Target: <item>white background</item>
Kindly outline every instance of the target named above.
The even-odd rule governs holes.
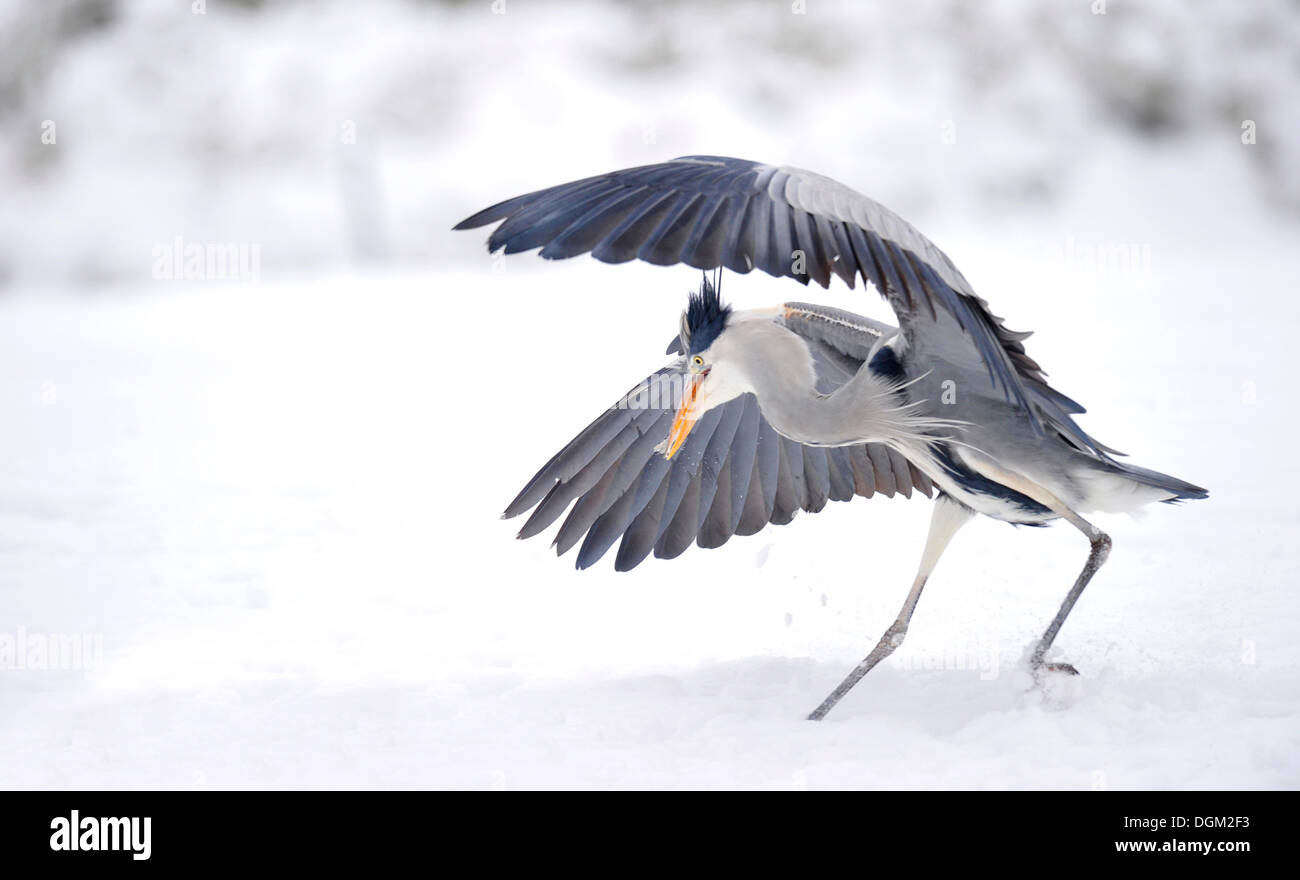
[[[123,3],[1,4],[0,132],[0,637],[86,634],[104,647],[92,670],[0,669],[0,784],[9,787],[904,787],[1293,788],[1300,782],[1294,380],[1298,365],[1295,13],[1287,4],[1118,3],[1099,16],[1085,3],[918,4],[868,13],[851,4],[643,5],[432,3],[206,4]],[[610,557],[581,574],[498,515],[538,466],[628,387],[658,366],[695,273],[689,269],[486,257],[482,232],[448,232],[467,213],[512,195],[600,171],[702,151],[798,165],[828,174],[889,204],[931,236],[1012,328],[1037,331],[1027,346],[1059,388],[1090,407],[1082,426],[1135,461],[1208,487],[1210,500],[1151,509],[1145,518],[1098,517],[1116,548],[1060,635],[1055,653],[1084,672],[1041,693],[1017,666],[1083,564],[1087,543],[1069,527],[1030,530],[979,519],[957,536],[925,594],[905,644],[820,725],[800,720],[879,637],[905,595],[925,536],[927,500],[856,500],[711,550],[614,574]],[[154,246],[185,241],[258,245],[258,281],[155,281]],[[892,320],[875,292],[728,275],[723,290],[741,308],[805,298]],[[1088,246],[1136,247],[1136,266],[1089,260]]]

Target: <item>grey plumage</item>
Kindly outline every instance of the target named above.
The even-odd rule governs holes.
[[[1029,402],[1022,375],[1041,378],[1038,367],[1023,351],[1022,335],[1004,328],[944,254],[903,219],[878,203],[834,181],[808,171],[716,156],[688,156],[665,163],[618,171],[541,190],[493,205],[457,224],[456,229],[474,228],[505,219],[489,238],[488,249],[514,253],[540,247],[542,258],[561,259],[589,252],[608,263],[637,258],[660,265],[682,262],[700,269],[727,268],[744,274],[756,267],[772,275],[828,286],[832,271],[853,286],[855,274],[875,284],[898,314],[903,331],[910,333],[913,319],[946,308],[981,356],[988,373],[1003,394],[1026,409],[1031,429],[1038,433],[1042,428]],[[724,225],[728,228],[720,253],[702,245]],[[706,202],[712,212],[704,223],[675,222],[685,216],[695,217]]]
[[[798,510],[818,512],[831,500],[846,501],[856,496],[933,494],[931,481],[898,453],[878,443],[839,448],[811,447],[780,437],[762,416],[755,396],[746,395],[706,413],[672,461],[651,452],[667,436],[672,416],[679,405],[687,361],[681,356],[628,391],[541,468],[505,510],[507,518],[535,509],[519,533],[521,539],[541,533],[572,507],[554,542],[560,555],[580,544],[575,566],[589,568],[621,540],[614,564],[619,571],[630,570],[650,555],[673,559],[693,543],[706,548],[722,546],[735,534],[753,535],[769,524],[788,524]],[[787,325],[828,354],[819,373],[829,391],[841,386],[861,364],[881,335],[896,329],[840,310],[790,303]],[[680,337],[669,347],[681,350]]]
[[[607,262],[685,263],[701,270],[761,271],[827,286],[836,275],[852,288],[858,276],[878,288],[900,321],[897,328],[843,311],[798,303],[731,315],[708,282],[691,301],[668,353],[679,355],[590,425],[543,467],[505,511],[508,517],[533,509],[519,536],[533,536],[569,510],[555,540],[559,554],[581,542],[576,565],[588,568],[621,539],[615,567],[632,569],[650,554],[673,559],[693,542],[707,548],[855,496],[939,492],[916,580],[897,618],[873,650],[810,717],[819,720],[858,680],[901,644],[922,589],[950,539],[975,511],[1012,524],[1041,525],[1063,518],[1087,536],[1091,548],[1084,569],[1029,658],[1036,675],[1073,668],[1045,662],[1046,653],[1082,591],[1110,553],[1110,538],[1080,515],[1093,510],[1133,510],[1149,502],[1206,498],[1206,490],[1166,474],[1120,462],[1116,451],[1091,438],[1073,419],[1084,407],[1052,387],[1023,344],[1029,333],[1009,330],[942,252],[906,222],[874,201],[830,179],[803,170],[712,156],[693,156],[562,184],[499,203],[462,221],[458,230],[501,221],[487,247],[512,253],[539,247],[547,259],[588,253]]]

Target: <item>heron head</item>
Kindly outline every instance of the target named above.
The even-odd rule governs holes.
[[[731,400],[750,390],[743,371],[729,351],[727,331],[731,325],[732,309],[722,303],[717,288],[706,276],[698,293],[692,293],[682,316],[680,338],[687,368],[680,404],[669,435],[662,449],[666,458],[672,458],[684,442],[695,422],[707,411]]]

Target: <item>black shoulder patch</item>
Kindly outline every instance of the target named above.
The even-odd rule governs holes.
[[[900,382],[904,380],[904,371],[895,351],[890,346],[886,345],[881,347],[869,362],[868,366],[875,374],[891,380]]]
[[[705,275],[699,293],[692,293],[689,297],[688,306],[683,316],[681,332],[681,340],[684,348],[688,354],[696,354],[709,348],[725,328],[731,312],[730,306],[723,305],[717,288]]]

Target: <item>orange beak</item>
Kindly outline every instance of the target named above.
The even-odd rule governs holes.
[[[689,383],[683,391],[682,401],[673,422],[667,442],[666,450],[664,454],[666,459],[671,460],[686,439],[697,420],[694,414],[700,386],[708,372],[691,375]]]

